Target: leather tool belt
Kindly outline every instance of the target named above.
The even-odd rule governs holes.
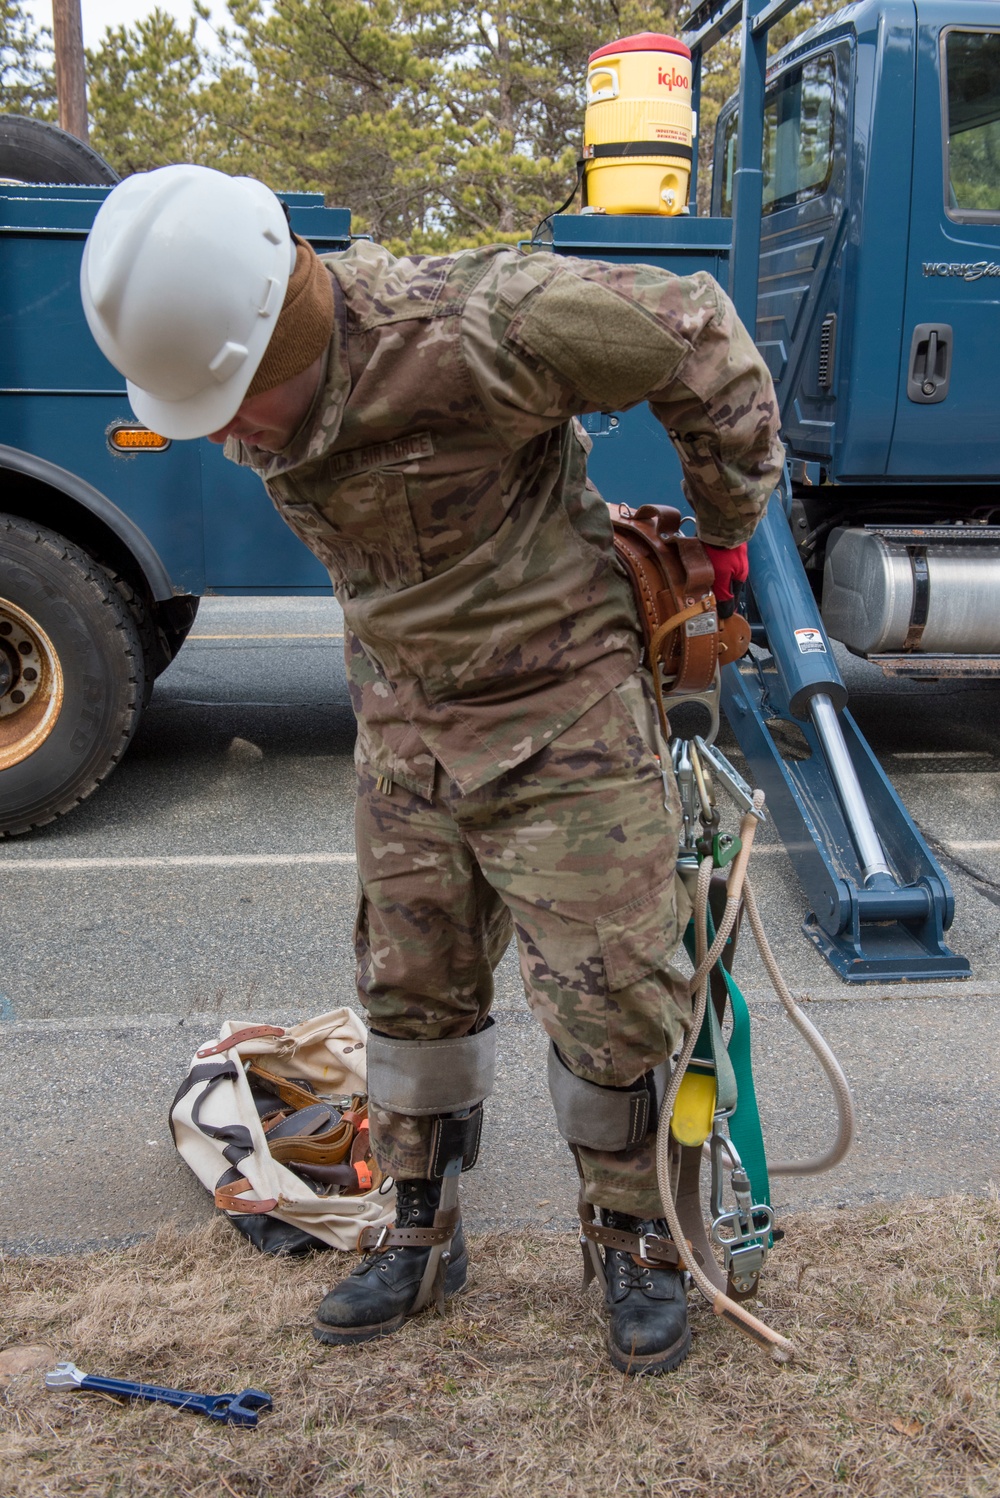
[[[746,620],[738,613],[720,622],[713,589],[714,570],[699,539],[681,534],[682,515],[674,507],[646,504],[633,511],[627,505],[610,505],[616,555],[631,582],[662,722],[668,737],[665,697],[706,692],[713,683],[717,666],[740,658],[749,647],[750,633]]]

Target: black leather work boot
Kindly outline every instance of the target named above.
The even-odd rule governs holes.
[[[605,1246],[606,1302],[610,1315],[608,1347],[613,1366],[628,1375],[655,1374],[675,1369],[688,1355],[691,1340],[687,1312],[687,1299],[681,1271],[673,1264],[659,1263],[640,1257],[644,1239],[669,1240],[669,1230],[664,1220],[644,1220],[626,1214],[602,1209],[600,1222],[604,1228],[636,1237],[631,1247]]]
[[[395,1227],[365,1228],[358,1239],[365,1256],[351,1274],[324,1297],[317,1312],[312,1335],[322,1342],[337,1345],[355,1343],[391,1334],[400,1328],[406,1318],[434,1303],[442,1310],[444,1301],[464,1286],[467,1274],[467,1256],[458,1206],[449,1211],[440,1210],[442,1181],[413,1180],[398,1182]],[[437,1269],[427,1274],[432,1256]]]

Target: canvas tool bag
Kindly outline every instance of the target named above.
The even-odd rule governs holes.
[[[646,504],[633,511],[624,504],[610,506],[616,556],[629,577],[634,594],[663,727],[669,738],[665,697],[706,692],[713,684],[717,666],[740,658],[749,646],[750,634],[748,622],[738,613],[720,622],[713,591],[714,569],[699,539],[681,534],[682,515],[674,507]]]
[[[365,1028],[353,1011],[343,1008],[287,1028],[247,1021],[224,1021],[217,1039],[200,1047],[170,1108],[169,1123],[179,1153],[238,1230],[266,1252],[287,1253],[325,1246],[354,1251],[361,1229],[393,1221],[395,1193],[372,1156],[367,1116]]]

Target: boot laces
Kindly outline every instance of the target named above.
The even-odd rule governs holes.
[[[419,1221],[421,1207],[431,1207],[431,1203],[421,1199],[425,1183],[420,1181],[404,1181],[397,1184],[397,1200],[396,1225],[401,1228],[421,1225]]]
[[[613,1267],[613,1273],[619,1289],[627,1292],[653,1290],[653,1269],[666,1269],[667,1265],[653,1265],[644,1261],[637,1262],[633,1254],[623,1250],[612,1250],[609,1254],[609,1271]],[[607,1213],[604,1219],[609,1226],[636,1233],[640,1238],[644,1235],[652,1237],[670,1237],[669,1230],[665,1220],[642,1220],[622,1214]]]
[[[422,1189],[426,1186],[425,1182],[414,1180],[397,1183],[396,1226],[402,1228],[422,1225],[420,1221],[421,1208],[432,1204],[422,1199]],[[388,1273],[388,1266],[396,1257],[397,1252],[427,1252],[423,1249],[401,1249],[373,1248],[366,1252],[354,1273],[365,1273],[376,1267],[382,1273]]]
[[[644,1263],[637,1263],[631,1255],[621,1251],[614,1251],[615,1262],[614,1273],[620,1290],[628,1292],[635,1290],[645,1291],[653,1289],[652,1272],[650,1266]]]

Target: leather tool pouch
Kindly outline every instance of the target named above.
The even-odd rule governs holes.
[[[751,635],[746,621],[739,613],[720,623],[713,590],[714,570],[699,539],[680,534],[681,514],[674,507],[646,504],[633,511],[626,505],[610,505],[616,554],[632,585],[646,649],[646,662],[652,674],[663,726],[667,730],[665,697],[707,691],[713,683],[717,666],[739,658],[747,650]]]

